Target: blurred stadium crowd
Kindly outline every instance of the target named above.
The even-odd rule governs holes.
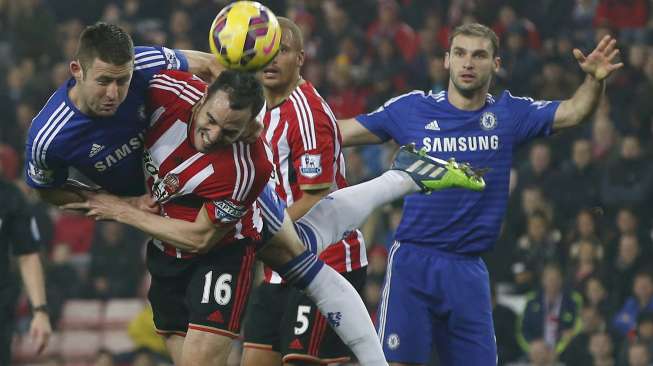
[[[491,26],[500,37],[502,66],[491,91],[497,96],[503,89],[538,99],[568,98],[583,77],[571,53],[575,46],[587,52],[606,33],[617,35],[625,68],[608,81],[608,92],[592,120],[571,132],[524,147],[517,155],[511,177],[511,198],[501,237],[494,251],[486,257],[496,292],[495,323],[501,365],[650,365],[653,361],[653,73],[653,0],[362,0],[354,1],[282,0],[265,2],[277,15],[285,15],[296,21],[304,32],[307,61],[302,76],[313,83],[341,119],[375,109],[387,99],[413,89],[437,92],[446,88],[448,75],[442,61],[452,27],[475,20]],[[136,320],[123,323],[127,346],[105,347],[100,339],[88,352],[66,353],[64,331],[75,328],[75,321],[65,317],[81,312],[65,308],[82,303],[107,308],[112,299],[145,299],[147,284],[143,259],[144,235],[115,223],[98,223],[49,208],[34,197],[22,181],[22,152],[28,125],[51,93],[69,77],[68,66],[83,26],[99,20],[120,24],[131,33],[136,44],[165,45],[172,48],[208,50],[207,33],[212,18],[227,1],[193,0],[65,0],[0,0],[0,168],[5,179],[15,181],[30,199],[42,227],[48,298],[59,337],[46,357],[36,360],[23,350],[19,335],[15,343],[16,361],[57,365],[155,364],[164,360],[154,336],[126,330],[146,329],[147,307]],[[364,228],[370,259],[368,283],[364,295],[371,314],[375,312],[385,269],[386,251],[401,215],[401,202],[374,213]],[[347,150],[348,178],[351,184],[372,178],[385,169],[395,146],[376,146]],[[24,331],[30,309],[23,295],[17,311],[18,332]],[[92,335],[102,331],[102,321],[80,326]],[[551,305],[543,302],[545,292],[549,297],[562,292],[562,301]],[[556,322],[558,331],[544,332],[546,322]]]

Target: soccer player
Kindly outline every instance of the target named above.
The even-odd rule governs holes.
[[[496,353],[487,270],[479,255],[492,248],[498,236],[508,197],[508,182],[513,150],[530,139],[577,125],[593,112],[605,87],[605,78],[623,65],[613,61],[619,52],[610,36],[605,36],[587,57],[579,50],[572,51],[586,77],[571,99],[563,101],[535,101],[529,98],[512,96],[507,90],[497,100],[488,93],[492,77],[500,69],[497,35],[484,25],[466,24],[455,29],[451,34],[449,51],[445,55],[444,64],[450,75],[448,90],[435,94],[412,92],[392,99],[372,113],[339,122],[344,146],[378,143],[392,139],[402,145],[413,143],[435,157],[450,157],[490,169],[485,176],[487,188],[481,192],[458,190],[435,192],[429,196],[409,195],[404,202],[404,214],[389,254],[388,267],[379,310],[378,335],[381,339],[387,360],[395,365],[426,364],[431,353],[431,345],[435,343],[441,363],[448,365],[496,365]]]
[[[117,26],[104,23],[98,23],[88,27],[81,33],[75,59],[69,63],[72,77],[52,95],[32,122],[29,130],[25,153],[26,180],[31,187],[36,188],[41,198],[53,204],[59,204],[81,200],[74,187],[66,184],[68,178],[79,178],[80,174],[112,193],[125,196],[143,197],[143,203],[148,204],[149,196],[145,195],[145,190],[142,166],[143,134],[148,125],[145,116],[145,91],[154,74],[162,70],[171,69],[187,70],[209,80],[215,78],[222,69],[211,54],[194,51],[173,50],[163,47],[134,47],[130,36]]]
[[[303,39],[300,28],[288,18],[278,17],[282,33],[279,52],[272,62],[259,73],[268,106],[264,120],[264,134],[272,150],[274,166],[273,183],[280,198],[285,201],[290,219],[296,222],[335,187],[342,188],[346,186],[344,174],[344,158],[340,149],[340,138],[335,119],[329,107],[311,84],[299,75],[304,60]],[[291,363],[311,364],[340,363],[348,361],[350,352],[334,332],[316,306],[306,295],[285,283],[278,274],[266,266],[264,270],[264,282],[254,289],[245,320],[242,366],[279,366]],[[360,293],[364,285],[367,265],[366,250],[360,230],[353,230],[345,238],[330,246],[319,255],[322,260],[343,275]]]

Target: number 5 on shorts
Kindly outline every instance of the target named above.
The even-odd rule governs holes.
[[[232,291],[230,285],[232,278],[232,274],[224,273],[217,278],[214,288],[214,298],[216,302],[220,305],[225,305],[229,303],[231,296]],[[210,294],[212,279],[212,272],[214,271],[209,271],[205,276],[205,281],[201,304],[209,303],[209,298]]]
[[[294,330],[295,335],[300,335],[305,333],[309,326],[309,320],[307,316],[311,310],[311,306],[303,305],[298,306],[297,321],[300,325],[299,327],[295,327]]]

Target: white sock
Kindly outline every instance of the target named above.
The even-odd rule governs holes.
[[[329,245],[340,240],[347,232],[359,227],[374,210],[379,207],[411,193],[419,192],[421,190],[408,174],[402,171],[390,170],[380,176],[369,181],[338,190],[329,194],[321,200],[305,215],[296,221],[296,227],[304,243],[312,252],[319,254]]]
[[[373,326],[369,315],[359,295],[350,283],[333,269],[324,264],[315,277],[304,290],[308,297],[317,304],[320,311],[327,319],[335,332],[356,356],[361,366],[380,366],[387,365],[380,342]]]

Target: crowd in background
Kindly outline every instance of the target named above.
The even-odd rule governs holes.
[[[283,0],[263,2],[277,14],[291,17],[304,32],[306,60],[302,73],[325,98],[339,119],[374,110],[388,99],[414,89],[436,93],[447,88],[448,73],[442,65],[450,31],[458,24],[477,21],[489,25],[501,38],[501,68],[490,91],[496,96],[508,88],[513,94],[551,100],[569,98],[584,77],[571,53],[575,46],[587,53],[605,33],[617,36],[625,68],[609,79],[606,93],[592,119],[576,129],[523,147],[516,155],[511,176],[511,197],[500,240],[486,259],[497,296],[495,318],[500,364],[537,365],[650,365],[653,361],[653,153],[653,0],[360,0],[354,1]],[[193,0],[65,0],[0,0],[0,165],[3,176],[23,188],[43,228],[48,295],[55,326],[60,307],[67,299],[139,297],[146,282],[143,255],[145,236],[116,223],[97,223],[75,215],[59,212],[40,202],[22,181],[23,148],[28,125],[52,92],[69,78],[68,63],[73,57],[82,27],[99,20],[118,24],[129,31],[137,45],[165,45],[170,48],[208,50],[207,34],[210,22],[227,1]],[[388,247],[401,216],[401,201],[376,212],[364,227],[370,260],[368,283],[363,295],[373,316],[378,303]],[[346,150],[348,181],[353,184],[375,177],[386,168],[395,146],[384,145]],[[502,297],[522,300],[520,309],[503,305]],[[29,313],[25,300],[18,311],[19,318]]]

